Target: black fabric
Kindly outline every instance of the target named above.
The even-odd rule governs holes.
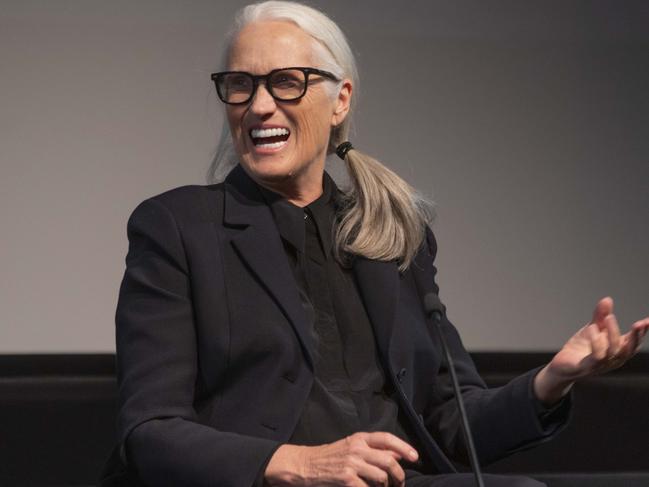
[[[333,180],[325,172],[322,195],[304,208],[292,204],[277,194],[262,187],[260,189],[271,209],[298,287],[302,304],[310,321],[315,346],[314,383],[295,430],[288,441],[293,444],[316,445],[335,441],[359,431],[389,431],[417,447],[416,441],[408,435],[399,422],[398,406],[386,384],[385,375],[380,363],[371,326],[357,288],[351,268],[343,266],[335,259],[332,238],[337,205],[338,190]]]
[[[532,387],[530,387],[529,395],[530,400],[533,404],[541,425],[544,430],[548,431],[560,426],[565,421],[569,414],[570,404],[570,396],[564,396],[560,401],[553,405],[549,406],[544,405],[535,395]]]
[[[406,471],[406,487],[476,487],[476,481],[473,473],[462,473],[439,475],[422,475],[417,472],[410,471]],[[485,487],[546,487],[544,483],[527,477],[484,474],[483,477]]]
[[[277,446],[290,440],[313,385],[315,345],[296,282],[270,209],[252,180],[238,165],[221,185],[180,187],[144,201],[134,211],[128,223],[129,251],[116,314],[119,396],[118,446],[126,445],[130,468],[145,485],[252,486],[261,467]],[[451,473],[456,470],[451,460],[464,461],[464,444],[447,372],[423,310],[422,298],[427,292],[438,293],[435,277],[436,242],[430,229],[426,229],[425,240],[408,271],[400,272],[396,263],[354,258],[351,268],[376,339],[377,353],[405,420],[420,442],[420,454],[426,461],[425,473]],[[552,437],[565,423],[549,431],[544,430],[528,394],[536,371],[523,374],[502,387],[489,390],[477,372],[454,326],[443,316],[442,327],[458,367],[458,375],[481,462],[488,463]],[[107,478],[120,466],[112,466],[103,476]]]
[[[335,259],[333,248],[333,233],[338,203],[338,187],[325,171],[322,195],[305,207],[296,206],[280,195],[259,185],[260,191],[271,209],[298,287],[302,304],[308,317],[314,344],[314,383],[289,443],[303,445],[317,445],[333,442],[359,431],[386,431],[395,434],[419,450],[417,439],[406,433],[403,418],[385,380],[385,375],[380,364],[371,327],[351,271]],[[530,386],[529,398],[545,430],[551,430],[565,420],[567,399],[552,407],[546,407],[536,399]],[[404,468],[421,470],[421,460],[414,464],[402,460]],[[267,463],[262,466],[256,485],[261,485]]]

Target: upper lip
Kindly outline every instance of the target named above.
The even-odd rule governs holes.
[[[252,130],[259,129],[257,130],[268,129],[277,128],[281,128],[285,129],[289,131],[289,133],[291,132],[290,128],[286,126],[277,124],[255,124],[257,125],[253,125],[248,128],[248,133],[251,134]]]

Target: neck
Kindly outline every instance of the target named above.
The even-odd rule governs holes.
[[[258,184],[280,195],[289,202],[299,207],[305,207],[314,201],[323,194],[323,181],[324,167],[312,174],[295,177],[290,176],[282,180],[263,180],[255,179]]]

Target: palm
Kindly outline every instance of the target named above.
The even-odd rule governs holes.
[[[587,335],[586,326],[575,334],[562,348],[553,358],[552,363],[558,373],[563,376],[568,377],[580,376],[585,372],[586,374],[595,367],[596,361],[593,357],[593,349]]]
[[[582,377],[608,371],[620,366],[636,353],[641,341],[649,326],[649,317],[634,323],[631,330],[624,335],[620,335],[619,327],[613,312],[613,302],[611,298],[603,298],[596,306],[592,322],[582,328],[570,338],[558,353],[553,358],[550,365],[557,376],[573,380]]]

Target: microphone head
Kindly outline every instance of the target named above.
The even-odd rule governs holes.
[[[424,308],[427,315],[430,316],[435,313],[439,313],[441,317],[445,312],[445,307],[441,302],[437,294],[430,292],[424,296]]]

